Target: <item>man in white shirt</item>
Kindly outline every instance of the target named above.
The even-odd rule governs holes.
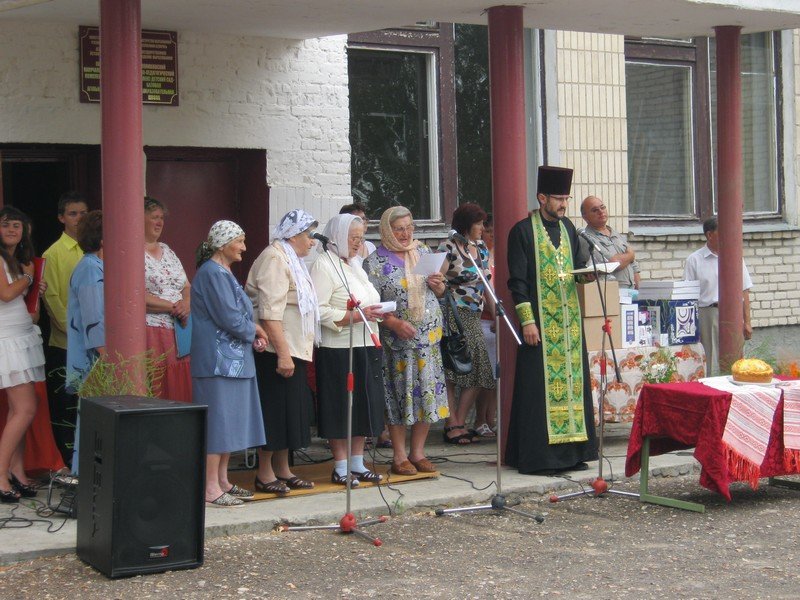
[[[700,282],[699,309],[701,343],[705,350],[709,375],[718,374],[719,366],[718,346],[719,342],[718,310],[719,292],[718,262],[719,240],[717,217],[712,217],[703,222],[703,230],[707,243],[688,257],[685,264],[684,280],[696,280]],[[750,339],[752,332],[750,313],[750,303],[749,290],[753,286],[747,267],[742,261],[744,339]]]

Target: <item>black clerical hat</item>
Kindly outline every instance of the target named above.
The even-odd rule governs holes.
[[[564,196],[570,196],[573,173],[573,169],[544,165],[538,167],[537,194]]]

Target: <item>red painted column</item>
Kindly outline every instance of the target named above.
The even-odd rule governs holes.
[[[523,8],[518,6],[496,6],[488,9],[490,96],[493,213],[495,237],[495,287],[512,321],[516,323],[513,300],[508,290],[507,235],[512,226],[527,214],[527,178],[524,69]],[[516,344],[505,328],[501,325],[500,336],[502,412],[502,452],[505,456],[504,441],[507,437],[515,368]]]
[[[730,364],[742,356],[744,342],[743,331],[742,263],[743,215],[742,93],[740,59],[740,26],[720,26],[715,28],[716,36],[717,77],[718,187],[719,276],[719,360],[721,373],[729,372]]]
[[[146,351],[145,322],[143,190],[141,42],[141,0],[100,0],[101,84],[101,107],[102,117],[101,140],[105,293],[106,348],[113,355],[117,352],[124,357],[140,355]]]

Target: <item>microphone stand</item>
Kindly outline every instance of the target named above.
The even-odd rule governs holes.
[[[352,423],[354,384],[354,347],[353,338],[354,310],[360,314],[362,321],[369,332],[375,347],[381,348],[380,339],[371,329],[358,300],[354,296],[349,287],[342,267],[338,268],[328,251],[328,240],[320,240],[324,251],[348,294],[347,311],[349,315],[349,340],[347,386],[347,448],[346,511],[339,523],[334,525],[294,526],[284,525],[280,527],[281,531],[335,530],[343,534],[355,534],[367,540],[375,546],[381,546],[382,542],[379,538],[370,536],[359,528],[365,526],[385,522],[388,518],[382,515],[376,519],[358,522],[351,511],[352,475],[351,471],[352,449]]]
[[[604,410],[607,388],[607,370],[605,345],[607,341],[610,347],[616,382],[621,383],[621,376],[611,333],[612,327],[607,311],[606,298],[601,285],[597,266],[594,255],[594,241],[582,236],[589,246],[589,253],[602,310],[604,323],[602,327],[603,333],[601,347],[599,402],[599,415],[598,476],[590,485],[590,489],[581,489],[581,491],[568,493],[560,495],[551,495],[550,502],[555,503],[562,500],[585,495],[602,496],[607,493],[635,498],[639,498],[640,494],[619,490],[610,489],[608,483],[603,477],[605,424]],[[589,373],[584,376],[591,376]]]
[[[496,338],[495,342],[496,352],[495,377],[496,420],[498,424],[502,424],[501,381],[500,324],[502,318],[518,346],[522,343],[514,327],[510,321],[503,307],[502,301],[498,298],[493,288],[484,276],[482,266],[478,265],[467,248],[466,254],[476,271],[486,290],[495,303],[495,326]],[[501,460],[502,436],[502,427],[498,425],[496,436],[496,483],[497,491],[491,498],[489,504],[469,507],[461,507],[446,509],[435,509],[435,516],[441,516],[451,513],[482,511],[490,510],[499,511],[507,511],[526,518],[532,519],[539,524],[545,520],[541,514],[531,514],[508,505],[502,489],[502,464]],[[454,244],[463,260],[465,256],[455,239],[453,239]]]

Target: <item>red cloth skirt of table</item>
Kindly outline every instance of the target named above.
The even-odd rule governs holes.
[[[732,397],[730,393],[711,388],[698,382],[671,384],[648,384],[643,386],[636,407],[626,459],[626,476],[632,476],[641,469],[641,449],[645,437],[650,436],[650,456],[695,447],[694,456],[701,465],[700,484],[724,496],[727,500],[731,499],[729,485],[735,480],[729,472],[722,438]],[[783,425],[783,399],[781,399],[774,415],[767,452],[760,469],[761,478],[787,474],[783,461],[784,449],[782,429]]]
[[[30,475],[49,471],[56,471],[66,466],[54,441],[48,405],[46,383],[38,382],[35,386],[38,402],[36,414],[33,421],[26,434],[24,462],[25,469]],[[5,390],[0,390],[0,428],[5,426],[8,409]]]

